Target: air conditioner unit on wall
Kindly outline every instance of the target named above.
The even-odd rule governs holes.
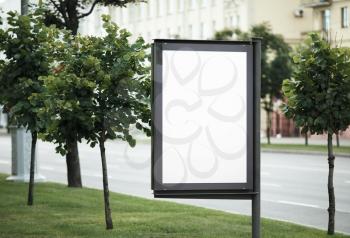
[[[295,9],[293,13],[296,18],[300,18],[303,17],[303,9],[302,9],[298,8],[300,9]]]

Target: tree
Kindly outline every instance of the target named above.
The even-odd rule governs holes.
[[[43,136],[59,144],[57,149],[65,154],[69,148],[64,142],[66,131],[75,130],[76,140],[86,139],[92,148],[98,144],[100,148],[102,167],[106,226],[107,230],[113,228],[109,199],[109,194],[105,145],[106,139],[119,139],[127,141],[131,147],[137,143],[129,131],[130,125],[136,125],[137,129],[141,130],[150,136],[150,111],[149,107],[150,89],[150,82],[149,67],[146,67],[147,61],[146,51],[148,47],[140,37],[135,43],[131,44],[127,41],[130,34],[125,30],[120,30],[115,24],[110,22],[110,17],[104,16],[104,27],[108,35],[102,38],[77,36],[73,37],[66,35],[62,48],[65,56],[59,69],[55,74],[41,78],[46,90],[36,96],[32,101],[44,101],[45,106],[40,116],[45,117],[51,115],[47,132]],[[74,123],[66,123],[70,120]],[[74,128],[69,126],[74,124]]]
[[[72,34],[76,35],[78,31],[80,19],[84,18],[90,15],[94,10],[97,5],[107,6],[126,7],[127,4],[130,3],[144,2],[144,0],[49,0],[44,2],[46,10],[45,14],[46,16],[46,24],[54,24],[60,28],[65,28],[71,30]]]
[[[277,98],[281,98],[281,89],[283,80],[290,77],[292,71],[290,58],[289,54],[291,50],[290,46],[286,43],[281,35],[274,34],[267,22],[262,24],[255,25],[247,32],[243,32],[238,29],[226,29],[215,34],[215,39],[220,40],[228,40],[234,37],[243,40],[248,40],[254,37],[262,37],[261,59],[262,57],[261,68],[262,73],[261,78],[261,96],[264,110],[266,111],[267,119],[267,128],[266,132],[269,145],[270,144],[271,122],[271,114],[273,111],[273,100]]]
[[[126,7],[128,3],[144,2],[144,0],[50,0],[42,2],[41,0],[44,10],[45,8],[45,25],[55,25],[59,28],[65,28],[71,31],[73,35],[77,35],[80,20],[85,17],[89,16],[94,10],[97,5],[107,6]],[[78,147],[77,135],[74,135],[74,130],[70,134],[69,130],[62,133],[67,135],[66,140],[69,148],[66,157],[68,187],[82,187]],[[74,123],[69,127],[74,128]],[[71,123],[68,120],[67,123]]]
[[[334,158],[332,140],[332,136],[342,130],[346,129],[350,123],[350,50],[338,47],[332,49],[329,43],[324,40],[317,34],[313,32],[293,57],[295,68],[293,75],[293,79],[283,81],[283,92],[288,101],[283,107],[283,111],[288,118],[292,118],[296,122],[297,126],[301,127],[303,133],[320,134],[327,133],[328,137],[328,161],[329,167],[328,184],[329,206],[328,211],[329,215],[328,226],[328,234],[334,234],[335,212],[335,198],[333,182],[334,164]]]
[[[0,75],[0,82],[1,86],[0,90],[1,100],[5,106],[5,110],[11,114],[11,118],[18,126],[22,126],[30,130],[32,134],[30,168],[30,178],[28,194],[28,206],[33,204],[34,177],[35,157],[35,151],[37,139],[37,133],[41,131],[45,126],[45,121],[40,120],[37,114],[41,103],[33,104],[30,100],[31,95],[42,92],[42,82],[37,79],[41,76],[49,74],[50,64],[53,60],[50,50],[56,36],[57,31],[53,28],[44,27],[41,11],[39,10],[31,14],[25,16],[21,16],[14,12],[8,12],[8,21],[9,27],[6,31],[0,30],[0,48],[6,57]]]

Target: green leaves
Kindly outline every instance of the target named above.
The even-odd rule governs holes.
[[[271,28],[267,23],[263,23],[252,26],[248,32],[243,32],[238,29],[231,30],[227,29],[224,30],[215,34],[215,39],[220,40],[227,40],[232,39],[234,35],[241,40],[249,40],[253,37],[260,37],[262,40],[261,56],[262,60],[261,68],[262,72],[261,83],[261,98],[265,101],[272,101],[273,98],[281,98],[281,91],[282,81],[287,78],[290,78],[292,71],[292,63],[289,54],[291,50],[290,46],[284,41],[283,36],[273,33]],[[266,111],[272,111],[273,103],[266,102],[265,107]],[[293,57],[293,61],[300,61],[299,57],[297,55]]]
[[[122,30],[116,25],[110,21],[110,17],[103,16],[104,26],[107,33],[103,38],[89,37],[78,35],[74,37],[66,35],[60,43],[56,45],[57,59],[57,69],[51,75],[40,78],[45,88],[34,100],[44,102],[44,108],[41,112],[41,117],[48,118],[48,129],[43,138],[58,144],[57,151],[62,152],[65,148],[66,140],[73,135],[77,136],[77,140],[86,139],[92,148],[98,143],[107,139],[121,139],[127,141],[132,148],[136,145],[136,141],[130,133],[130,129],[135,127],[150,136],[150,74],[149,69],[146,65],[148,44],[147,46],[141,38],[131,45],[128,41],[129,32]]]
[[[137,144],[130,131],[134,127],[150,136],[151,115],[150,108],[150,93],[151,89],[150,70],[147,51],[149,47],[141,37],[133,43],[129,43],[128,38],[131,34],[110,21],[109,17],[104,16],[104,27],[107,33],[104,37],[72,36],[68,31],[45,27],[43,23],[43,16],[36,12],[27,16],[20,16],[15,13],[9,13],[8,19],[10,27],[5,31],[0,29],[0,49],[6,56],[6,61],[0,61],[0,102],[10,109],[13,117],[19,125],[27,126],[30,130],[40,132],[40,138],[57,144],[56,151],[63,155],[67,153],[67,142],[73,139],[80,141],[85,138],[92,147],[101,141],[108,139],[120,139],[128,142],[133,147]]]
[[[31,98],[42,91],[42,83],[39,79],[40,76],[49,74],[50,69],[50,65],[53,61],[52,46],[56,39],[56,29],[45,27],[42,22],[43,18],[38,11],[25,16],[21,16],[14,12],[9,12],[7,18],[9,26],[7,30],[0,30],[0,51],[7,57],[0,72],[0,83],[3,87],[0,87],[1,102],[6,108],[10,110],[12,117],[17,124],[27,127],[32,131],[39,131],[44,129],[46,122],[41,120],[37,115],[41,106],[41,102],[31,102]]]
[[[282,88],[284,95],[288,102],[282,106],[282,110],[288,118],[293,118],[296,122],[298,126],[302,127],[303,132],[308,132],[320,134],[326,132],[333,133],[340,130],[344,130],[350,125],[350,98],[347,96],[350,91],[350,82],[349,78],[350,72],[350,51],[346,48],[333,48],[317,34],[313,32],[309,37],[304,44],[299,47],[293,58],[295,69],[292,80],[284,80]]]

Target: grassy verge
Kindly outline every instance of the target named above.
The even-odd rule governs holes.
[[[139,238],[154,237],[201,237],[214,237],[218,238],[225,237],[250,237],[250,217],[235,215],[217,211],[172,203],[168,202],[148,200],[119,194],[111,193],[111,205],[115,229],[109,231],[105,231],[102,195],[102,191],[91,189],[73,189],[57,184],[50,183],[38,184],[35,189],[35,204],[32,208],[25,205],[27,184],[7,182],[4,175],[0,175],[0,237],[33,237],[37,238],[44,237],[107,237]],[[327,237],[324,231],[309,228],[288,223],[275,221],[263,218],[263,237],[274,238],[294,237],[299,238],[318,238]],[[344,235],[335,235],[334,238],[349,237]]]
[[[265,149],[280,151],[298,151],[317,152],[322,152],[327,153],[327,146],[323,145],[310,145],[306,146],[303,144],[271,144],[269,145],[265,143],[260,145],[262,149]],[[334,152],[335,154],[339,153],[344,154],[348,154],[350,158],[350,146],[342,146],[338,147],[334,146]]]

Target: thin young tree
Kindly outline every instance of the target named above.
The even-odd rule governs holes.
[[[133,3],[146,2],[143,0],[49,0],[47,1],[41,1],[44,9],[45,21],[45,25],[55,25],[59,28],[64,28],[70,31],[72,35],[77,35],[81,20],[93,13],[97,6],[127,7],[127,4]],[[68,149],[66,154],[67,176],[68,187],[82,187],[82,183],[80,165],[78,147],[77,135],[74,135],[75,129],[70,131],[63,131],[62,133],[66,135],[65,141]],[[75,128],[74,122],[70,125],[66,127]],[[70,120],[65,123],[70,123]]]
[[[130,129],[132,125],[150,136],[150,107],[149,103],[150,91],[150,77],[146,51],[148,47],[140,37],[135,43],[129,43],[128,38],[131,34],[124,30],[120,30],[115,24],[110,22],[110,17],[104,16],[104,28],[107,36],[101,38],[77,36],[73,38],[68,36],[64,38],[63,48],[65,57],[61,63],[61,67],[52,75],[40,78],[44,83],[45,91],[31,100],[38,101],[44,101],[45,106],[42,112],[42,118],[46,115],[55,115],[50,117],[48,129],[45,136],[50,136],[58,145],[58,150],[64,153],[69,148],[64,143],[64,136],[61,131],[68,130],[74,130],[78,140],[85,139],[93,147],[98,144],[100,149],[102,166],[106,229],[112,229],[113,225],[109,200],[109,193],[105,142],[109,139],[118,139],[127,141],[131,147],[135,146],[136,141],[130,133]],[[66,120],[73,121],[76,128],[67,128]]]
[[[297,126],[302,127],[302,133],[321,134],[326,133],[327,135],[329,172],[328,177],[328,186],[329,206],[328,211],[329,215],[328,224],[328,234],[334,234],[335,216],[335,196],[333,180],[335,158],[333,151],[332,136],[340,131],[346,129],[350,123],[350,53],[349,49],[342,48],[338,47],[332,48],[330,44],[324,40],[317,34],[313,33],[297,51],[293,57],[295,68],[292,79],[283,81],[283,90],[284,94],[287,99],[287,103],[283,107],[283,111],[288,118],[293,118]]]
[[[9,26],[7,30],[0,30],[0,36],[1,40],[0,45],[0,49],[6,58],[0,76],[0,88],[1,99],[6,109],[11,115],[11,119],[16,125],[25,127],[31,132],[32,136],[31,147],[30,170],[30,174],[27,205],[33,205],[35,155],[35,151],[37,139],[37,135],[45,126],[45,120],[40,120],[37,114],[40,107],[40,102],[33,104],[30,100],[31,96],[41,92],[42,90],[42,83],[38,77],[49,74],[50,67],[50,63],[53,59],[50,50],[57,33],[56,29],[46,27],[43,23],[43,18],[40,9],[35,12],[27,15],[19,15],[14,12],[9,12],[7,20]]]

